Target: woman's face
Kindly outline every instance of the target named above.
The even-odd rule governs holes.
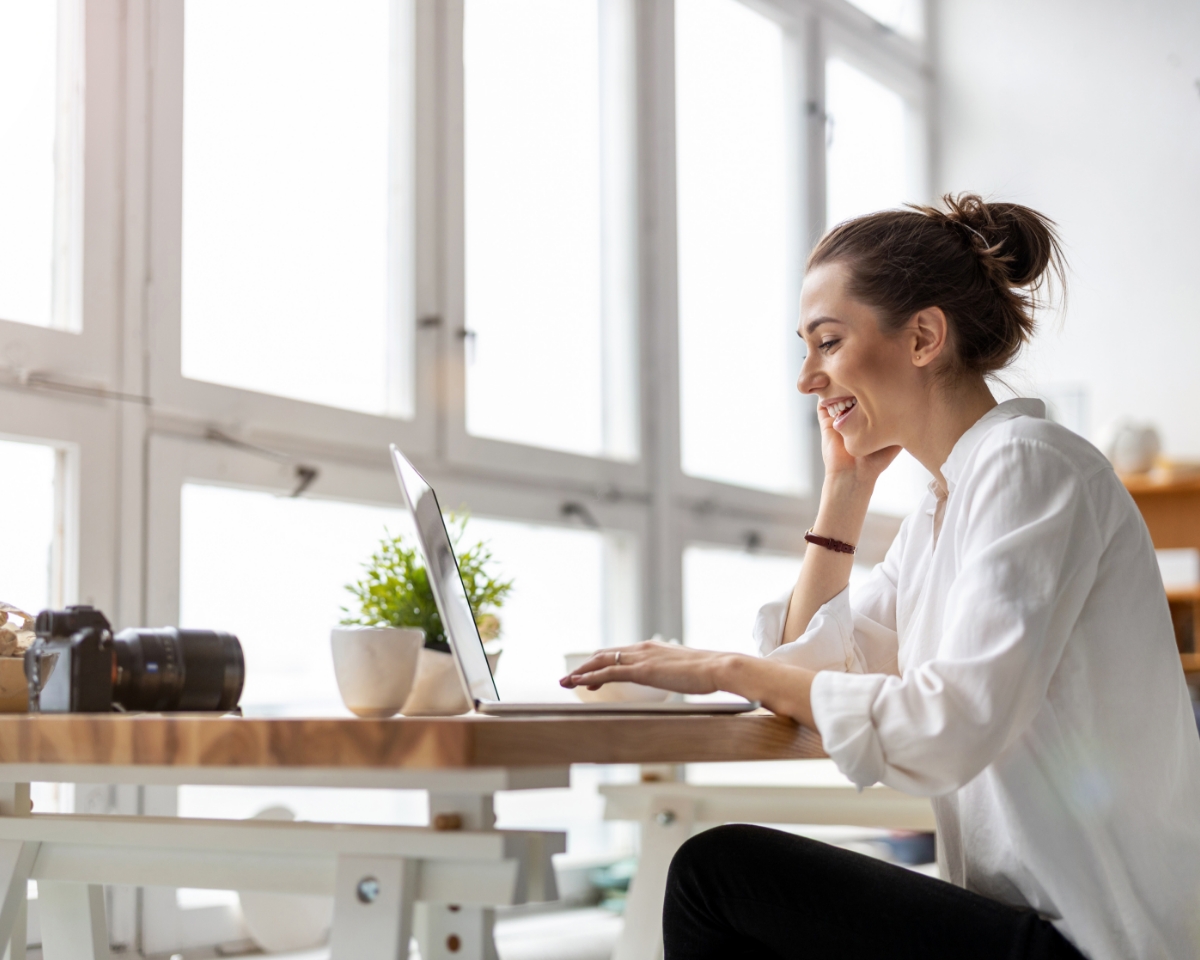
[[[893,445],[904,445],[923,412],[924,379],[913,361],[916,337],[904,331],[894,334],[884,333],[875,309],[852,298],[846,291],[848,275],[845,265],[834,262],[821,265],[807,273],[801,293],[799,333],[808,350],[797,387],[803,393],[816,395],[829,415],[849,454],[859,458]]]

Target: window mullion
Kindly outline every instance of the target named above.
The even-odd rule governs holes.
[[[674,2],[667,0],[639,5],[637,50],[639,194],[642,209],[640,243],[641,276],[642,394],[642,448],[650,483],[650,528],[643,579],[643,633],[679,637],[683,628],[682,571],[683,546],[675,516],[675,498],[682,479],[680,463],[680,429],[675,144]]]

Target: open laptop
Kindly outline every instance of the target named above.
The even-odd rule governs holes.
[[[465,687],[479,712],[489,714],[622,713],[666,713],[711,714],[740,713],[756,709],[758,704],[742,700],[733,702],[689,701],[596,703],[576,702],[516,703],[502,701],[494,681],[474,619],[438,501],[432,488],[394,444],[390,448],[397,476],[406,502],[414,521],[419,549],[429,574],[429,580],[455,662]]]

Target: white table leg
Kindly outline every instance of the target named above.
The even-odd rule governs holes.
[[[8,945],[13,939],[19,940],[18,950],[24,951],[25,915],[27,883],[40,844],[17,841],[0,841],[0,944]]]
[[[498,960],[493,934],[495,909],[435,903],[419,903],[417,907],[415,927],[422,960]],[[495,819],[492,793],[443,793],[431,791],[429,795],[430,826],[435,827],[438,816],[458,817],[459,829],[489,830],[494,827]]]
[[[416,863],[407,859],[342,856],[338,858],[335,884],[334,913],[330,944],[330,960],[408,960],[412,925],[413,898],[417,878]]]
[[[694,822],[694,804],[689,800],[662,797],[651,806],[649,817],[642,822],[638,867],[627,896],[623,929],[612,960],[658,960],[662,955],[662,914],[667,874],[671,860],[678,849],[691,835]]]
[[[27,901],[23,901],[18,909],[15,921],[11,929],[7,946],[3,954],[3,960],[26,960],[27,952]]]
[[[493,934],[495,911],[491,909],[434,903],[417,904],[415,929],[422,960],[447,960],[461,958],[476,960],[498,960]]]
[[[0,842],[0,943],[3,947],[3,960],[26,960],[27,881],[39,848],[39,843]],[[0,816],[28,816],[31,811],[29,783],[5,783],[0,785]]]
[[[38,881],[38,895],[43,945],[43,957],[47,960],[109,960],[110,954],[103,886],[93,884]]]

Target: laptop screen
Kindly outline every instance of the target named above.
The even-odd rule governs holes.
[[[448,641],[472,700],[500,700],[461,578],[454,553],[434,491],[394,443],[390,448],[397,475],[416,528],[418,547],[426,566],[432,591],[446,632]]]

